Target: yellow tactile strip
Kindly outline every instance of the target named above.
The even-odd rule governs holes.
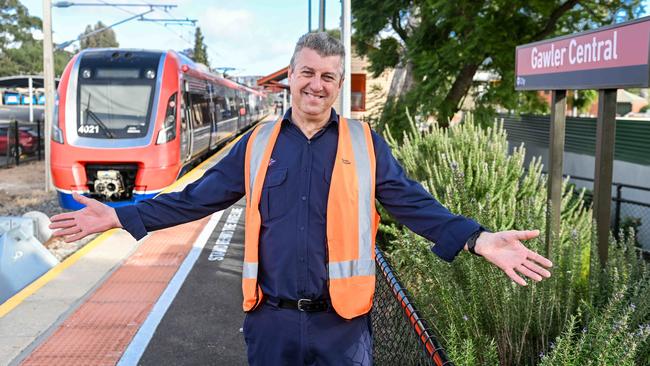
[[[115,365],[161,294],[189,251],[208,218],[156,232],[146,239],[131,257],[106,280],[95,293],[70,316],[62,324],[58,329],[27,358],[23,361],[22,365],[70,366],[75,365]]]

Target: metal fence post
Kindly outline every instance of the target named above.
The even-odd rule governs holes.
[[[619,240],[620,222],[621,219],[620,214],[622,194],[622,190],[623,186],[620,184],[616,184],[617,188],[616,189],[616,198],[615,213],[614,232],[614,236]]]
[[[14,125],[14,153],[15,165],[18,166],[20,161],[20,150],[19,129],[18,122],[19,121],[15,120],[11,123]]]
[[[42,151],[41,153],[42,145],[42,141],[41,143],[42,135],[42,131],[41,122],[39,121],[37,121],[37,155],[38,161],[41,161],[42,159]]]

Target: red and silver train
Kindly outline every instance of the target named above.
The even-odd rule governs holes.
[[[67,65],[60,81],[52,126],[51,169],[60,204],[63,208],[76,209],[81,207],[72,197],[72,191],[105,201],[112,206],[119,206],[152,197],[171,184],[195,162],[241,131],[262,118],[267,108],[266,99],[263,93],[208,72],[204,66],[196,64],[186,56],[172,51],[158,51],[115,49],[93,49],[80,52]]]

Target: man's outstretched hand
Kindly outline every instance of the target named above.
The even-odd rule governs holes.
[[[519,274],[540,282],[543,278],[549,278],[552,274],[546,269],[552,267],[552,262],[546,258],[525,247],[521,241],[535,238],[539,236],[539,230],[523,231],[517,231],[513,230],[493,233],[487,232],[481,233],[476,242],[475,253],[482,255],[485,259],[499,268],[509,277],[515,282],[524,287],[527,283]]]
[[[102,232],[114,228],[121,228],[122,226],[114,209],[93,199],[74,193],[73,198],[78,202],[86,206],[86,207],[80,210],[56,215],[51,218],[50,229],[58,229],[52,235],[64,237],[65,242],[72,242],[83,238],[91,234]]]

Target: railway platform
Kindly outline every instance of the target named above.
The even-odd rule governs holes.
[[[0,306],[0,365],[159,365],[206,364],[243,365],[247,362],[242,329],[243,320],[241,286],[244,232],[244,199],[229,208],[197,221],[152,233],[138,242],[123,230],[112,230],[104,233]],[[176,182],[169,190],[179,190],[198,178],[228,152],[235,140]]]

